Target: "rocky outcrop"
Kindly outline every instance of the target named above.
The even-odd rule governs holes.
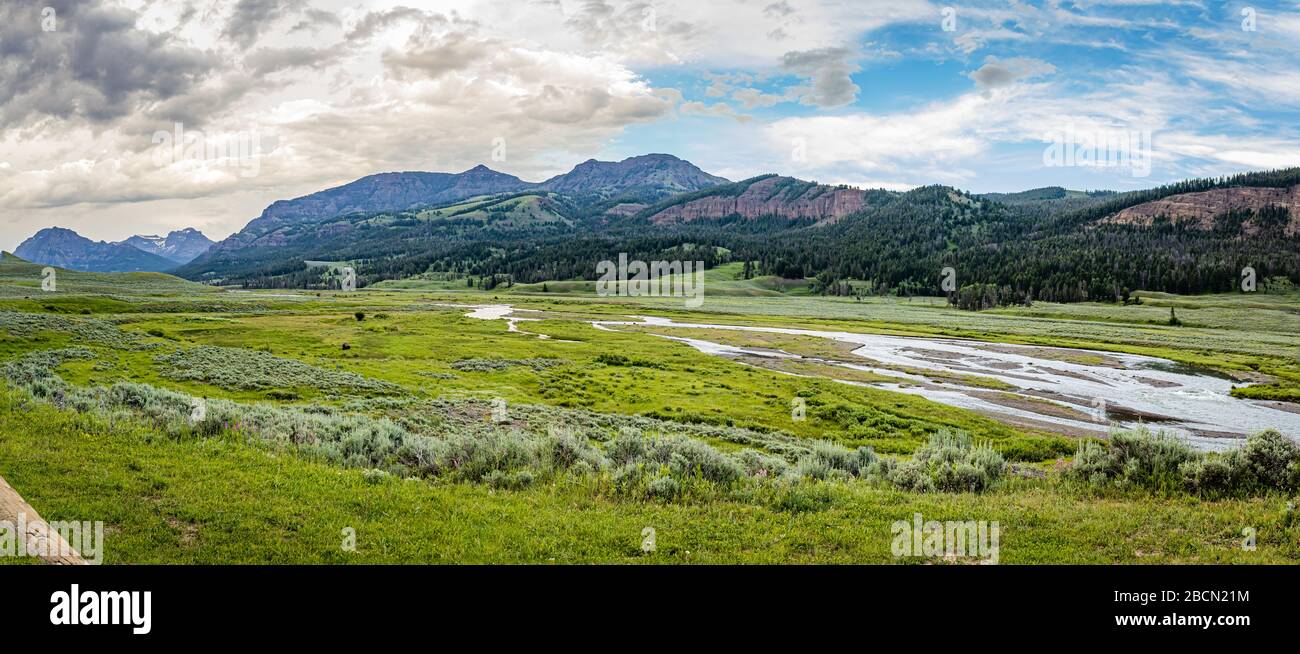
[[[663,208],[648,217],[654,223],[665,224],[737,215],[747,218],[770,216],[813,219],[826,223],[832,223],[847,215],[869,207],[872,192],[853,188],[822,185],[786,177],[772,176],[750,183],[742,190],[729,188],[724,192],[688,200]]]
[[[1285,207],[1290,212],[1290,220],[1285,232],[1290,235],[1300,233],[1300,185],[1288,188],[1254,187],[1235,187],[1175,195],[1127,208],[1097,221],[1102,223],[1150,226],[1158,216],[1167,217],[1175,224],[1208,230],[1213,228],[1215,219],[1231,211],[1256,211],[1270,206]],[[1245,227],[1248,233],[1255,228],[1248,222]]]

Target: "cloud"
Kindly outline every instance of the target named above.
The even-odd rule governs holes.
[[[968,75],[980,89],[989,90],[1010,86],[1019,80],[1054,73],[1057,67],[1042,60],[1023,57],[1016,57],[1002,60],[990,55],[983,66]]]
[[[295,12],[303,6],[302,0],[237,0],[220,36],[236,43],[243,49],[247,49],[257,41],[263,31],[267,29],[271,23],[287,14]]]
[[[117,239],[137,231],[163,231],[196,223],[217,237],[239,228],[267,204],[385,170],[463,170],[481,162],[528,179],[542,179],[592,156],[627,155],[669,144],[713,172],[737,178],[776,171],[827,181],[870,180],[872,184],[976,183],[995,173],[1011,186],[1040,171],[1037,148],[1046,130],[1151,129],[1161,180],[1292,163],[1300,140],[1293,110],[1300,106],[1300,78],[1294,65],[1300,14],[1261,10],[1257,33],[1241,32],[1237,14],[1137,0],[1024,3],[981,1],[959,5],[956,33],[940,31],[940,4],[921,0],[818,2],[810,0],[549,0],[530,2],[367,0],[49,0],[37,3],[0,1],[0,239],[14,243],[45,224],[68,224],[99,238]],[[250,161],[204,158],[155,163],[152,135],[177,123],[211,141],[256,133],[260,142]],[[56,32],[38,29],[43,4],[59,12]],[[806,161],[791,159],[793,138],[806,139]],[[507,160],[491,161],[493,142],[505,138]],[[1048,183],[1067,183],[1077,171],[1062,171]]]
[[[304,68],[321,69],[339,61],[345,53],[343,47],[334,46],[325,48],[299,47],[277,48],[259,48],[248,55],[243,61],[253,74],[260,76],[295,68]]]
[[[221,196],[259,189],[267,205],[291,188],[321,187],[384,170],[462,170],[484,162],[536,180],[560,171],[550,162],[585,159],[628,126],[672,115],[682,96],[668,89],[657,89],[619,62],[604,56],[554,51],[524,41],[481,34],[474,21],[427,12],[399,9],[360,13],[347,23],[354,39],[310,45],[227,50],[220,64],[214,56],[210,75],[167,94],[139,92],[121,111],[90,128],[35,110],[33,120],[56,121],[57,127],[19,135],[12,127],[0,133],[0,162],[6,162],[0,207],[32,213],[64,207],[144,203],[192,197],[196,207],[220,203]],[[256,135],[259,146],[236,160],[203,156],[159,163],[152,137],[157,130],[172,131],[175,120],[203,144]],[[122,13],[110,32],[131,44],[151,36],[139,32],[131,15]],[[508,161],[491,162],[492,145],[498,137],[507,140]],[[337,88],[319,75],[330,66],[348,71]],[[237,228],[252,215],[230,215],[229,229]],[[293,68],[298,74],[266,77]],[[222,34],[230,23],[211,28]],[[130,115],[127,108],[148,110]]]
[[[732,107],[724,103],[716,103],[710,104],[699,102],[684,102],[679,107],[680,113],[687,115],[709,116],[730,118],[742,122],[747,122],[753,118],[747,115],[741,114]]]
[[[856,113],[848,115],[789,118],[774,122],[765,130],[768,141],[776,152],[791,152],[797,149],[799,156],[791,158],[787,165],[821,177],[836,176],[835,170],[871,174],[896,173],[921,164],[917,174],[936,174],[941,169],[951,169],[950,164],[966,162],[983,151],[987,145],[974,128],[993,102],[979,94],[969,94],[951,102],[936,103],[910,111],[884,114]],[[951,174],[943,173],[940,177],[951,178]]]
[[[325,27],[342,27],[342,23],[338,16],[331,12],[315,9],[309,9],[303,12],[304,18],[289,30],[290,35],[300,32],[306,31],[315,34]]]
[[[801,98],[801,103],[823,107],[836,107],[845,105],[854,101],[860,88],[851,80],[851,75],[861,69],[851,61],[855,54],[846,48],[839,47],[787,53],[781,58],[781,69],[806,78],[810,84],[798,88],[796,92]]]
[[[48,32],[41,29],[41,4],[3,3],[0,12],[0,123],[10,128],[27,125],[42,118],[77,119],[103,124],[189,92],[205,79],[216,62],[212,54],[174,41],[168,36],[135,29],[136,13],[112,6],[93,6],[69,0],[48,2],[56,12],[56,29]]]

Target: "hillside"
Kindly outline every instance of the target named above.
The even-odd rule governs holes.
[[[733,216],[752,218],[772,216],[794,219],[809,219],[825,223],[832,223],[849,214],[888,200],[893,194],[887,191],[868,191],[847,187],[835,187],[774,175],[768,175],[708,189],[700,192],[675,197],[640,211],[640,215],[655,224],[664,224]]]
[[[1166,219],[1174,224],[1204,230],[1211,230],[1223,225],[1223,221],[1235,219],[1249,235],[1278,226],[1292,236],[1300,231],[1300,184],[1286,188],[1256,187],[1231,187],[1174,195],[1126,208],[1099,221],[1104,224],[1120,224],[1150,227],[1158,219]]]
[[[285,243],[284,228],[356,213],[402,211],[452,202],[476,196],[518,191],[531,186],[516,177],[496,172],[481,165],[460,174],[416,172],[384,173],[365,177],[348,184],[291,200],[281,200],[272,204],[238,233],[219,243],[213,250],[229,251],[256,245],[275,246]]]
[[[973,195],[947,186],[926,186],[903,193],[829,186],[772,174],[656,198],[641,183],[657,178],[662,194],[685,178],[701,184],[709,179],[675,175],[694,166],[663,161],[659,155],[612,164],[579,164],[571,178],[548,180],[545,185],[586,192],[539,191],[539,184],[515,193],[481,194],[407,211],[360,212],[282,225],[243,248],[219,246],[177,272],[190,279],[244,284],[251,287],[324,288],[331,282],[304,261],[352,261],[362,285],[407,278],[460,279],[483,288],[594,279],[596,263],[626,253],[631,260],[701,259],[708,267],[750,261],[744,279],[811,280],[811,292],[831,294],[947,295],[940,272],[952,267],[961,297],[981,298],[971,308],[1030,301],[1122,301],[1138,290],[1184,293],[1227,292],[1238,287],[1241,269],[1252,266],[1261,280],[1277,277],[1300,282],[1299,234],[1286,207],[1300,179],[1298,171],[1276,171],[1210,180],[1192,180],[1138,192],[1076,191],[1053,187],[1012,194]],[[1159,218],[1179,211],[1190,218]],[[233,241],[256,230],[253,224]]]
[[[4,251],[0,256],[0,298],[26,297],[48,300],[55,300],[69,295],[92,294],[115,295],[129,290],[134,295],[149,295],[204,294],[221,293],[220,289],[188,281],[168,274],[153,272],[87,272],[55,268],[56,288],[54,292],[43,291],[41,285],[45,264],[32,263],[10,253]]]

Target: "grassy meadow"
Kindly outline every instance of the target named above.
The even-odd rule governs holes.
[[[1281,453],[1281,476],[1205,485],[1205,469],[1241,463],[1154,448],[1143,475],[1098,458],[1088,478],[1072,472],[1078,440],[1021,428],[921,398],[852,384],[816,368],[770,369],[708,354],[641,329],[602,331],[589,322],[646,314],[721,324],[773,325],[906,335],[938,335],[1153,355],[1234,374],[1244,397],[1295,400],[1300,394],[1300,295],[1182,297],[1144,293],[1139,305],[1047,304],[974,313],[949,309],[938,299],[815,297],[790,280],[738,280],[732,266],[707,271],[704,304],[694,310],[671,298],[599,298],[586,282],[553,282],[479,292],[448,276],[385,283],[353,293],[217,289],[158,274],[58,273],[58,291],[40,290],[40,267],[6,256],[0,266],[0,472],[46,519],[105,520],[108,563],[580,563],[852,563],[933,562],[892,556],[890,525],[897,520],[980,520],[1000,523],[1002,563],[1278,563],[1300,558],[1300,527],[1286,507],[1296,491]],[[841,357],[826,341],[730,332],[738,344]],[[514,322],[467,317],[469,304],[516,306]],[[1242,549],[1245,528],[1258,530],[1257,548]],[[646,527],[656,530],[655,552],[641,549]],[[341,547],[347,530],[356,530],[356,551]],[[797,399],[807,407],[805,420],[791,413]],[[1182,326],[1166,324],[1172,307]]]

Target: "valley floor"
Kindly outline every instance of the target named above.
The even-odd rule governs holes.
[[[1086,487],[1061,478],[1079,438],[871,386],[871,372],[820,369],[814,360],[795,370],[710,354],[642,328],[593,326],[642,314],[715,325],[777,326],[871,334],[964,337],[997,342],[1096,349],[1095,366],[1123,353],[1158,357],[1232,376],[1241,398],[1295,399],[1300,376],[1300,296],[1144,296],[1142,306],[1050,305],[972,313],[951,310],[932,300],[718,295],[694,310],[668,298],[606,298],[523,289],[490,293],[389,289],[348,293],[215,291],[162,276],[71,276],[57,294],[43,294],[22,269],[0,267],[0,386],[0,474],[48,520],[104,520],[108,563],[587,562],[713,563],[730,562],[869,563],[945,561],[893,555],[891,526],[921,513],[925,520],[998,522],[1001,563],[1273,563],[1299,560],[1300,539],[1283,494],[1203,500],[1185,493]],[[1009,474],[983,492],[917,492],[836,470],[806,473],[798,480],[767,479],[821,446],[849,454],[862,447],[904,463],[936,433],[962,432],[1007,460]],[[627,432],[664,435],[693,463],[681,469],[675,457],[638,467],[639,482],[601,462],[627,443]],[[534,456],[528,462],[471,473],[444,448],[449,437],[474,457],[475,437],[489,440],[502,456]],[[833,340],[755,338],[740,345],[831,360],[848,356]],[[749,465],[747,481],[719,481],[707,471],[719,456]],[[466,305],[513,305],[512,321],[469,317]],[[173,404],[205,405],[208,416],[188,424]],[[402,449],[431,434],[433,451]],[[1243,529],[1259,534],[1254,549],[1243,548]],[[956,380],[1000,391],[996,380]],[[642,550],[647,527],[654,530],[654,552]],[[1162,324],[1173,306],[1183,326]]]

